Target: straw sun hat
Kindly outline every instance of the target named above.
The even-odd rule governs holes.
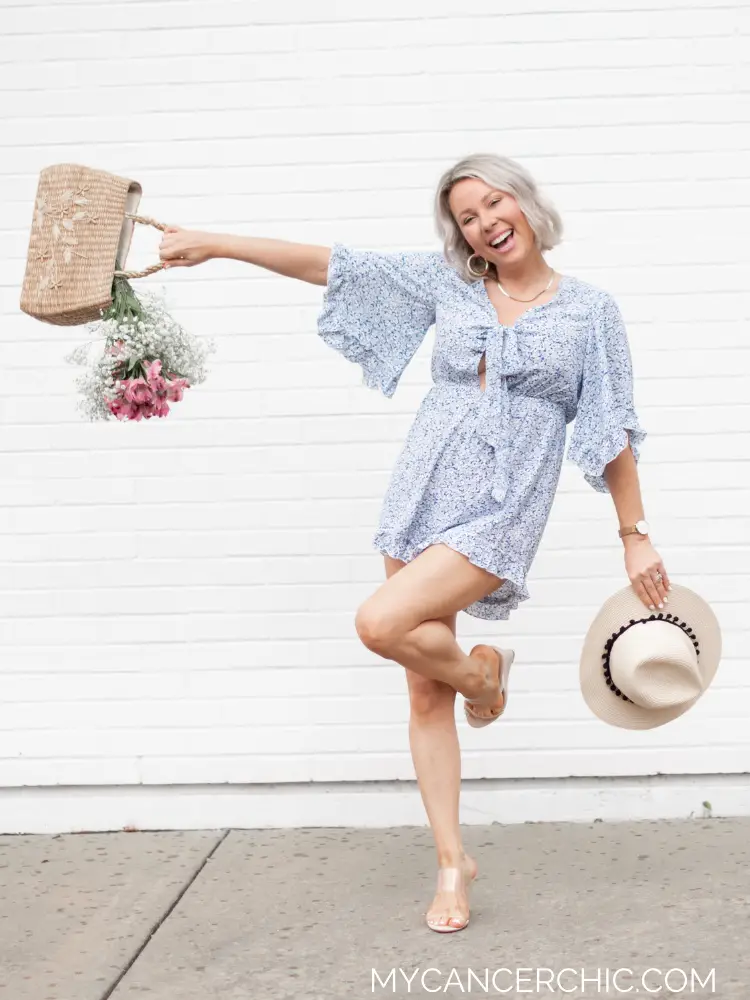
[[[618,591],[605,602],[587,632],[580,659],[580,685],[585,702],[599,718],[612,725],[629,729],[649,729],[665,724],[686,712],[707,689],[715,675],[721,657],[721,634],[717,619],[708,603],[687,587],[673,584],[669,594],[668,610],[649,613],[630,585]]]

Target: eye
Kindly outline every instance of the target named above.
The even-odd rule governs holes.
[[[500,198],[496,198],[490,201],[489,205],[491,206],[497,203],[502,200],[502,196],[498,197]],[[465,225],[472,220],[473,217],[467,217],[463,219],[463,225]]]

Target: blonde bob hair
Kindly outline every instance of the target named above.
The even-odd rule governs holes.
[[[552,249],[562,241],[563,227],[561,216],[551,203],[538,189],[536,182],[527,170],[514,160],[493,154],[475,154],[462,159],[444,172],[439,181],[435,198],[435,221],[438,234],[443,242],[445,258],[467,282],[482,280],[468,270],[467,260],[474,252],[465,239],[449,207],[448,199],[453,186],[464,178],[480,179],[492,187],[510,194],[514,197],[535,235],[535,243],[542,252]]]

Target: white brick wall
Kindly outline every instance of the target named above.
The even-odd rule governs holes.
[[[270,3],[253,0],[6,3],[0,2],[0,166],[4,195],[0,224],[3,459],[0,570],[0,786],[410,779],[403,671],[362,648],[352,627],[355,608],[383,579],[382,559],[369,548],[381,497],[404,433],[429,383],[430,334],[390,402],[361,386],[358,372],[314,335],[321,290],[230,261],[166,275],[174,311],[193,331],[218,339],[209,382],[188,393],[166,421],[135,425],[88,425],[75,414],[74,369],[61,361],[82,331],[47,327],[19,314],[18,299],[38,170],[52,162],[79,161],[141,180],[144,213],[186,226],[372,248],[437,247],[430,213],[434,183],[447,164],[471,151],[494,150],[525,162],[562,210],[568,235],[550,262],[615,293],[630,328],[640,414],[651,435],[643,452],[642,485],[655,539],[673,577],[711,600],[725,629],[725,657],[715,685],[699,706],[677,723],[649,733],[619,732],[591,719],[577,691],[577,657],[588,622],[606,595],[626,582],[613,507],[568,466],[531,579],[532,600],[500,627],[461,615],[459,636],[467,646],[482,636],[511,638],[518,652],[512,713],[502,725],[477,735],[462,726],[467,779],[750,771],[748,653],[750,458],[750,297],[748,293],[750,12],[746,3],[594,2],[497,3],[493,0]],[[132,262],[153,260],[158,234],[139,231]]]

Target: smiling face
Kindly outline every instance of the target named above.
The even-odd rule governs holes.
[[[464,178],[454,185],[448,197],[448,202],[455,221],[469,246],[499,271],[507,267],[512,261],[515,268],[522,259],[538,254],[535,242],[535,235],[514,197],[508,193],[494,188],[478,178]],[[499,238],[512,229],[513,233],[504,244],[496,245]]]

